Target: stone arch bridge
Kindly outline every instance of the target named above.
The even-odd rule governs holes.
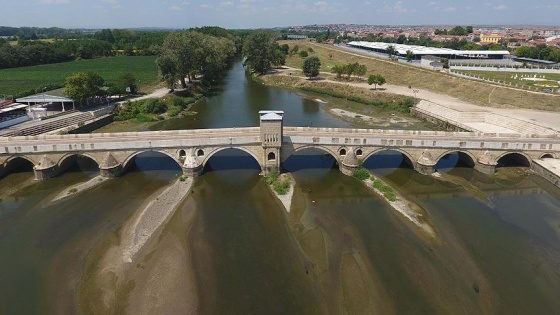
[[[421,174],[432,174],[439,159],[451,153],[459,153],[460,158],[482,173],[493,173],[500,159],[506,156],[516,157],[530,167],[534,159],[545,158],[560,158],[560,136],[556,134],[546,136],[510,134],[489,134],[461,132],[419,131],[289,127],[282,126],[282,112],[261,112],[261,127],[142,132],[59,135],[52,135],[0,138],[0,176],[7,174],[23,159],[33,164],[36,179],[44,180],[62,173],[77,156],[86,156],[98,163],[101,175],[107,177],[118,177],[127,167],[137,154],[148,151],[156,151],[168,155],[182,167],[185,175],[196,176],[201,174],[209,158],[219,151],[230,148],[240,149],[248,153],[259,163],[264,175],[280,169],[282,162],[294,153],[307,148],[321,149],[335,158],[342,172],[348,175],[363,161],[375,154],[385,150],[392,150],[401,152],[409,164]]]

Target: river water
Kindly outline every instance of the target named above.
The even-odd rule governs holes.
[[[487,176],[460,165],[454,155],[437,167],[453,181],[420,175],[403,165],[401,156],[395,152],[371,157],[364,165],[425,211],[426,218],[434,228],[437,237],[430,237],[395,211],[358,181],[339,172],[332,157],[310,150],[289,158],[283,166],[297,181],[292,212],[286,213],[259,175],[258,165],[249,155],[235,150],[225,150],[210,159],[206,174],[195,180],[190,196],[181,205],[157,241],[149,246],[147,258],[136,265],[136,277],[119,302],[101,310],[88,306],[99,302],[98,293],[110,288],[92,288],[87,280],[95,266],[96,254],[111,244],[109,235],[118,235],[124,221],[153,194],[173,181],[180,172],[179,167],[163,155],[143,154],[137,158],[135,167],[120,178],[108,181],[77,196],[52,203],[51,199],[66,187],[95,176],[96,166],[92,161],[80,159],[73,169],[47,182],[32,182],[32,172],[25,168],[0,180],[0,314],[75,313],[112,313],[149,302],[143,313],[186,313],[188,294],[195,296],[197,313],[204,314],[489,314],[554,314],[560,311],[560,192],[551,185],[521,168],[503,168],[494,176]],[[196,116],[160,122],[153,129],[206,128],[258,126],[258,110],[276,109],[285,110],[285,126],[361,127],[327,114],[326,107],[346,107],[343,101],[263,86],[247,79],[241,64],[236,63],[214,94],[193,106]],[[166,282],[150,287],[151,273],[159,264],[179,279],[191,270],[195,291],[184,291],[185,283]],[[168,266],[160,262],[178,251],[190,253]],[[77,300],[75,292],[92,294]],[[325,105],[314,100],[319,97],[330,103]],[[153,300],[159,291],[163,297]]]

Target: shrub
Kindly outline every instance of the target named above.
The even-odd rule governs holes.
[[[301,58],[305,58],[308,57],[308,52],[306,51],[301,51],[300,50],[299,55]]]
[[[277,181],[273,184],[273,189],[280,195],[286,195],[290,187],[290,182],[288,181]]]
[[[363,180],[361,181],[368,179],[370,176],[370,174],[367,169],[364,168],[360,166],[361,167],[359,167],[353,171],[352,176],[358,179],[359,180]]]

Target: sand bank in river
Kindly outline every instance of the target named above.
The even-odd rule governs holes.
[[[53,198],[52,202],[60,200],[69,197],[75,196],[80,193],[87,190],[91,189],[99,185],[107,180],[108,178],[99,175],[86,182],[81,183],[68,187],[60,193],[54,198]]]
[[[268,185],[272,192],[281,202],[285,209],[288,213],[291,211],[292,197],[293,199],[294,190],[294,186],[295,180],[292,175],[288,173],[284,173],[279,176],[279,180],[286,180],[290,182],[290,186],[287,193],[283,195],[278,194],[274,189],[272,185]]]
[[[173,229],[167,229],[168,223],[178,207],[190,192],[193,182],[193,178],[188,178],[184,181],[179,180],[148,198],[149,201],[132,214],[123,224],[119,231],[102,239],[97,249],[93,251],[86,277],[81,280],[80,299],[84,309],[92,313],[120,313],[139,314],[174,313],[178,311],[175,307],[180,304],[183,312],[190,313],[196,310],[198,302],[194,277],[190,263],[190,251],[181,243],[182,237],[173,236]],[[176,294],[182,294],[179,300]]]
[[[367,179],[363,181],[367,187],[371,189],[378,195],[382,198],[394,209],[400,213],[406,218],[432,237],[436,236],[435,232],[431,225],[427,222],[427,218],[423,218],[424,214],[420,212],[422,211],[420,206],[409,201],[404,198],[397,192],[393,189],[396,197],[395,201],[390,200],[384,196],[383,192],[375,188],[371,179]]]

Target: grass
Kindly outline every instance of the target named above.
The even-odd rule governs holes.
[[[373,187],[381,192],[387,200],[391,201],[395,201],[397,200],[396,195],[393,189],[388,185],[379,179],[371,175],[371,179],[373,183]]]
[[[457,72],[482,77],[486,79],[494,80],[503,82],[505,80],[508,85],[510,83],[514,85],[516,84],[531,87],[537,87],[542,88],[546,86],[539,86],[539,84],[548,84],[554,86],[554,90],[558,89],[560,78],[560,74],[550,73],[544,73],[530,72],[530,73],[511,71],[500,72],[492,71],[478,71],[470,70],[466,71],[462,70],[458,70]],[[536,77],[540,78],[544,76],[545,81],[536,81],[522,80],[521,75],[525,75],[531,77],[538,76]],[[517,74],[517,80],[515,77]]]
[[[386,80],[388,84],[424,89],[452,96],[477,105],[497,107],[510,107],[536,109],[555,111],[560,111],[558,104],[560,100],[560,96],[535,93],[508,88],[456,77],[449,74],[416,67],[408,64],[365,56],[343,51],[331,45],[300,41],[280,41],[280,45],[285,43],[292,47],[297,44],[301,50],[312,47],[314,51],[310,56],[318,56],[322,62],[321,70],[329,72],[334,65],[357,62],[366,65],[368,69],[365,78],[372,74],[381,74]],[[300,70],[304,61],[298,56],[287,57],[286,65]]]
[[[132,57],[122,56],[116,57],[101,58],[86,60],[78,60],[70,62],[0,70],[0,95],[15,95],[32,89],[36,89],[40,90],[43,86],[49,85],[54,86],[63,86],[65,78],[76,72],[83,72],[92,71],[97,73],[103,77],[105,81],[110,83],[115,81],[121,75],[128,72],[132,73],[139,83],[140,89],[157,84],[158,78],[158,71],[154,56],[136,56]]]
[[[284,180],[280,179],[280,174],[277,172],[272,172],[266,177],[266,181],[267,185],[271,185],[276,193],[279,195],[286,195],[288,192],[291,185],[289,180]]]

